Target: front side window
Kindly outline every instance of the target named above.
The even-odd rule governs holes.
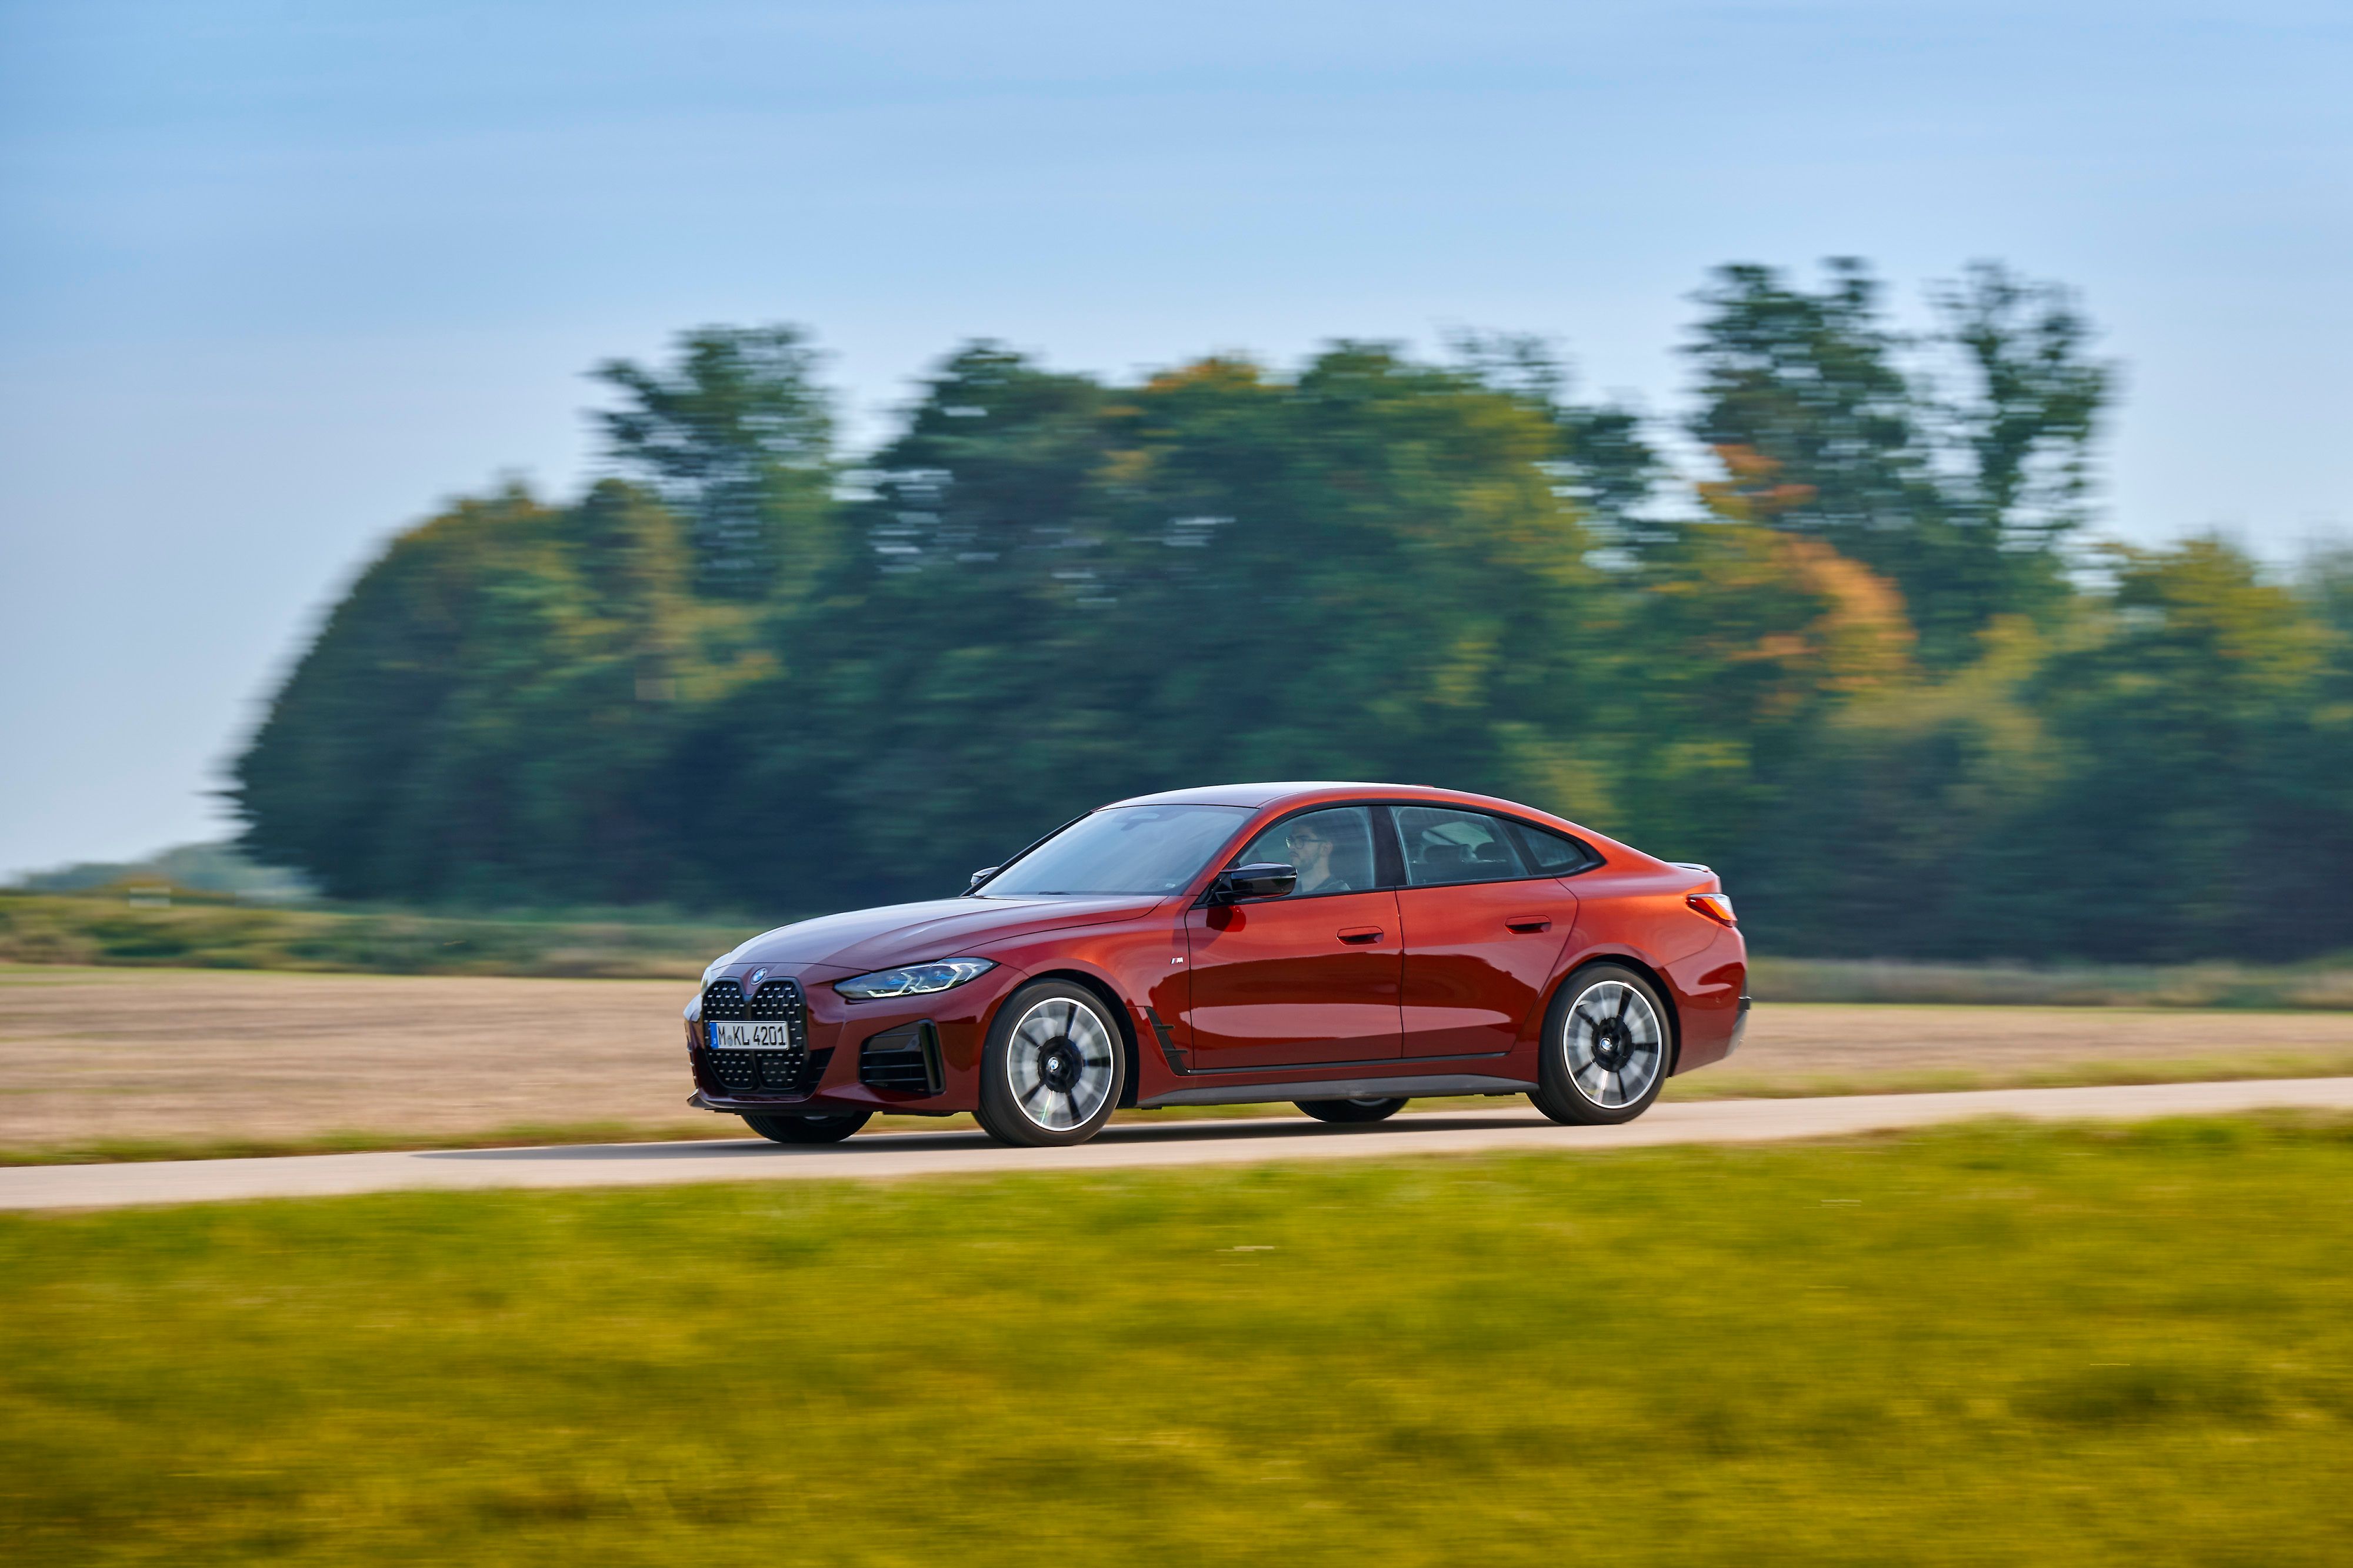
[[[1504,820],[1483,813],[1451,808],[1400,805],[1394,812],[1403,850],[1407,880],[1409,886],[1428,886],[1514,879],[1529,874]]]
[[[1314,810],[1284,820],[1257,836],[1233,864],[1283,863],[1295,867],[1299,877],[1292,897],[1369,890],[1377,885],[1370,809],[1362,805]]]
[[[1157,895],[1176,892],[1192,881],[1250,816],[1248,807],[1192,805],[1107,807],[1085,816],[1040,844],[990,879],[979,890],[982,897],[1080,895]]]

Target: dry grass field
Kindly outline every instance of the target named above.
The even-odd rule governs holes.
[[[575,1138],[743,1136],[740,1122],[691,1110],[678,1016],[691,982],[380,975],[23,966],[0,968],[0,1159],[109,1157]],[[2353,1072],[2353,1014],[2017,1007],[1782,1005],[1759,1007],[1746,1048],[1729,1063],[1672,1082],[1670,1096],[1776,1095]]]
[[[693,982],[375,975],[192,970],[0,968],[0,1150],[151,1142],[296,1144],[341,1133],[461,1139],[522,1128],[607,1123],[637,1132],[689,1135],[719,1128],[720,1119],[684,1108],[689,1089],[678,1016]]]

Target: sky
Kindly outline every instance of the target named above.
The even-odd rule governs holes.
[[[2104,464],[2104,529],[2150,542],[2220,527],[2279,562],[2353,522],[2337,471],[2353,409],[2353,5],[2325,4],[1639,3],[991,3],[339,4],[0,0],[0,874],[223,836],[222,774],[331,605],[387,538],[453,497],[516,478],[561,497],[596,470],[586,372],[607,357],[657,358],[673,332],[705,322],[800,321],[826,346],[853,436],[878,437],[923,368],[968,337],[1001,338],[1060,367],[1121,374],[1228,350],[1284,363],[1340,335],[1435,345],[1458,327],[1544,333],[1572,358],[1582,387],[1673,416],[1688,383],[1678,352],[1708,268],[1736,259],[1807,269],[1831,254],[1869,258],[1913,319],[1927,287],[1981,257],[2075,287],[2126,376]]]

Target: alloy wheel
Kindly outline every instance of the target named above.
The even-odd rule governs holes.
[[[1005,1067],[1014,1100],[1024,1116],[1042,1130],[1061,1132],[1082,1126],[1101,1110],[1114,1089],[1116,1044],[1093,1011],[1066,998],[1042,999],[1025,1013],[1009,1034]]]
[[[1666,1064],[1665,1031],[1650,1000],[1632,985],[1607,978],[1595,983],[1578,996],[1563,1019],[1563,1048],[1568,1075],[1577,1092],[1599,1108],[1616,1110],[1635,1103],[1650,1091]]]

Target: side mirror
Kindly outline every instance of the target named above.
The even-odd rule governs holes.
[[[975,887],[1002,868],[1000,866],[991,866],[978,869],[972,873],[968,882],[968,889]]]
[[[1207,896],[1212,904],[1229,903],[1237,900],[1283,897],[1293,892],[1298,874],[1293,865],[1275,863],[1257,863],[1224,869],[1214,879]]]

